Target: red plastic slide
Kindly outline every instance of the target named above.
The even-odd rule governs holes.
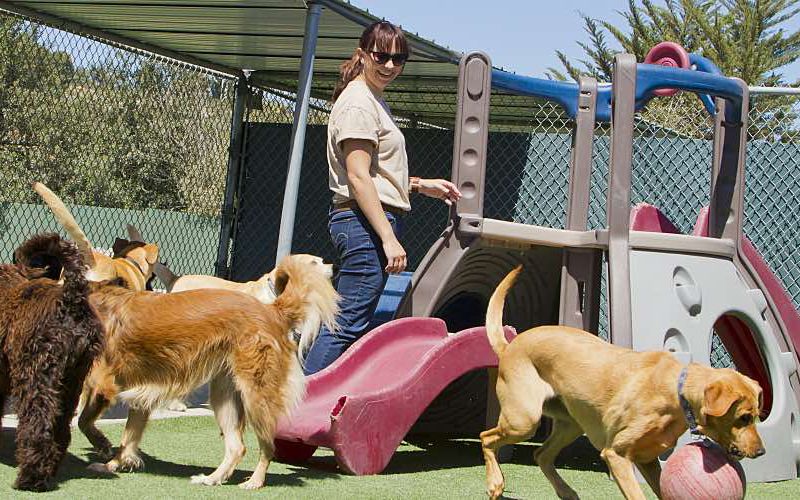
[[[303,403],[290,417],[280,422],[276,436],[276,459],[293,462],[309,459],[318,446],[331,448],[341,468],[356,475],[377,474],[385,468],[404,436],[433,399],[450,383],[468,371],[497,366],[497,358],[489,344],[483,327],[473,328],[449,335],[442,319],[413,317],[391,321],[373,330],[357,342],[333,364],[307,379],[307,394]],[[510,341],[515,335],[514,329],[506,327],[506,336]]]

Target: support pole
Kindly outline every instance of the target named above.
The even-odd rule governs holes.
[[[632,54],[616,54],[613,78],[612,125],[612,139],[606,214],[609,241],[608,246],[608,285],[609,323],[612,343],[625,348],[633,348],[630,272],[629,230],[631,177],[633,148],[636,78],[636,60]]]
[[[310,2],[307,14],[296,103],[294,111],[290,157],[287,174],[276,255],[276,263],[291,252],[299,186],[307,122],[314,59],[322,7],[318,3]]]
[[[225,279],[229,278],[228,255],[229,241],[232,235],[234,226],[236,197],[238,191],[239,175],[244,149],[244,120],[249,94],[247,79],[244,75],[238,78],[235,93],[233,110],[231,119],[229,153],[224,200],[221,212],[220,228],[217,259],[215,266],[215,275]]]

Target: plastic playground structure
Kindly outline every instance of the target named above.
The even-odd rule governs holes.
[[[497,367],[482,326],[448,334],[445,322],[433,316],[467,293],[488,298],[499,279],[520,262],[526,269],[506,305],[506,318],[511,324],[529,326],[556,322],[598,333],[601,275],[606,257],[610,343],[639,350],[668,350],[683,361],[711,364],[712,334],[718,335],[738,370],[759,381],[764,390],[765,418],[757,425],[768,453],[758,459],[742,461],[749,481],[771,481],[797,478],[800,461],[800,385],[797,348],[800,344],[800,316],[787,293],[752,244],[742,234],[745,151],[749,95],[745,82],[722,76],[709,61],[672,45],[659,46],[651,64],[638,64],[629,53],[616,56],[612,86],[599,86],[593,78],[582,78],[578,84],[521,77],[493,69],[486,54],[467,53],[461,61],[452,178],[464,195],[454,208],[448,226],[423,259],[400,301],[397,317],[370,332],[327,369],[309,378],[307,398],[291,419],[280,423],[276,441],[278,459],[301,461],[310,457],[318,446],[330,447],[342,469],[355,474],[379,474],[417,418],[446,386],[469,371]],[[574,123],[564,230],[492,219],[483,216],[490,95],[492,87],[557,102]],[[630,208],[634,114],[653,97],[677,90],[696,93],[715,121],[708,207],[696,207],[698,217],[692,234],[681,234],[655,206],[643,204]],[[612,133],[605,229],[587,230],[594,129],[596,122],[610,122]]]

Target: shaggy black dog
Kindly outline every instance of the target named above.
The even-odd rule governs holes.
[[[97,354],[102,351],[103,333],[102,327],[88,301],[89,287],[84,277],[85,267],[76,246],[53,233],[33,237],[15,251],[15,264],[0,264],[0,409],[8,396],[14,397],[18,417],[16,457],[19,472],[13,487],[24,490],[42,491],[53,488],[52,480],[71,440],[70,422],[76,408],[85,378]],[[57,281],[63,269],[63,285]]]

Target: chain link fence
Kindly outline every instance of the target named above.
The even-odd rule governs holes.
[[[30,187],[33,180],[45,183],[67,203],[92,244],[101,249],[110,249],[116,237],[126,237],[125,223],[134,224],[147,240],[159,243],[162,258],[177,272],[213,273],[219,232],[219,219],[226,173],[234,80],[150,54],[129,51],[76,34],[54,29],[3,12],[0,16],[0,73],[4,82],[0,89],[0,206],[2,221],[0,251],[3,262],[9,262],[14,249],[27,237],[40,231],[63,231]]]
[[[795,89],[779,91],[787,93],[765,93],[766,89],[754,89],[752,93],[746,169],[745,214],[743,232],[754,244],[786,289],[796,307],[800,307],[800,213],[796,208],[800,195],[800,105],[800,98]]]
[[[236,237],[231,259],[231,275],[233,279],[244,280],[254,279],[274,266],[286,173],[290,155],[292,123],[291,116],[293,103],[291,94],[277,94],[271,90],[260,90],[264,108],[279,109],[284,113],[274,112],[250,111],[246,124],[247,144],[244,157]],[[326,155],[327,119],[331,104],[324,99],[313,99],[306,131],[298,201],[292,244],[292,253],[312,253],[332,261],[336,258],[326,225],[332,197],[328,187],[328,167]],[[423,177],[451,177],[453,130],[402,117],[396,117],[397,124],[403,130],[406,140],[411,174]],[[440,201],[412,195],[412,215],[402,218],[403,243],[409,257],[409,267],[412,271],[447,224],[448,208]]]
[[[35,179],[46,183],[64,199],[95,246],[109,248],[128,222],[138,227],[146,239],[159,243],[162,257],[177,273],[214,274],[226,178],[236,80],[220,74],[50,28],[10,14],[0,14],[0,148],[2,231],[0,257],[7,263],[14,248],[29,235],[46,230],[61,230],[29,186]],[[745,231],[786,287],[795,304],[800,304],[800,218],[791,201],[800,199],[798,96],[753,94],[751,101],[747,171]],[[487,160],[485,215],[492,218],[559,228],[564,227],[572,122],[557,105],[531,98],[525,105],[536,110],[525,122],[492,115]],[[681,232],[690,233],[700,208],[708,203],[712,121],[696,97],[685,93],[655,100],[637,116],[633,164],[632,203],[647,202],[659,207]],[[243,161],[239,172],[234,243],[229,254],[232,279],[254,279],[273,265],[291,140],[294,95],[287,91],[251,87],[245,118]],[[322,96],[311,103],[292,251],[333,257],[326,218],[330,203],[325,152],[325,126],[330,105]],[[430,102],[431,123],[420,117],[395,117],[406,135],[411,174],[426,177],[450,177],[454,133],[440,118],[455,111],[456,95]],[[412,198],[413,212],[405,221],[404,242],[412,271],[445,226],[449,211],[443,203],[417,195]],[[610,144],[609,125],[596,125],[588,228],[603,228]],[[436,90],[421,83],[414,96],[417,100]],[[608,323],[603,307],[601,325]],[[492,101],[505,97],[497,92]]]

